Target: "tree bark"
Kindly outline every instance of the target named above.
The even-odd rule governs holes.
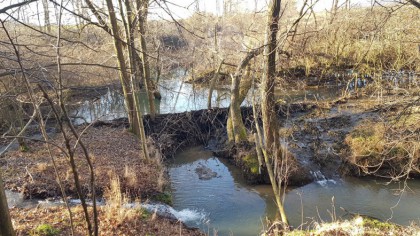
[[[237,143],[247,140],[246,131],[245,127],[243,123],[242,118],[240,106],[245,98],[247,93],[251,86],[251,83],[247,83],[247,88],[241,87],[240,81],[242,77],[246,78],[246,74],[245,70],[251,59],[258,55],[263,51],[262,47],[249,51],[247,54],[242,60],[236,69],[235,73],[232,77],[231,94],[231,103],[229,112],[229,116],[227,126],[228,137],[229,141]]]
[[[156,111],[155,107],[153,91],[152,90],[152,84],[150,76],[150,69],[148,60],[146,40],[145,37],[146,30],[145,29],[145,25],[147,18],[148,4],[148,0],[136,0],[137,9],[138,15],[138,26],[140,34],[140,43],[141,57],[143,74],[143,78],[145,87],[148,97],[150,109],[150,116],[152,120],[154,120]]]
[[[137,135],[141,134],[140,133],[137,120],[136,113],[134,107],[134,101],[132,91],[130,85],[130,78],[127,69],[123,52],[123,45],[121,41],[117,35],[119,35],[119,30],[112,0],[106,0],[107,6],[109,13],[109,18],[111,26],[112,31],[114,36],[114,46],[117,56],[117,61],[120,68],[119,74],[120,80],[122,86],[125,102],[126,110],[127,110],[130,127],[133,132]]]
[[[0,217],[1,221],[0,226],[0,236],[12,236],[16,235],[13,228],[10,215],[4,188],[3,183],[1,170],[0,173]]]
[[[409,0],[407,1],[416,7],[420,9],[420,2],[415,0]]]
[[[282,222],[287,225],[288,222],[280,195],[280,190],[281,183],[275,175],[275,170],[276,166],[271,163],[277,163],[277,158],[281,158],[281,150],[278,129],[278,122],[275,110],[275,103],[274,92],[276,68],[276,57],[277,37],[279,16],[280,10],[281,0],[272,0],[268,11],[267,24],[266,44],[264,52],[265,59],[264,60],[264,74],[262,80],[262,102],[261,109],[263,125],[263,131],[265,139],[265,152],[264,156],[273,191],[274,192],[281,217]]]
[[[44,26],[47,32],[50,33],[51,33],[51,27],[49,15],[48,0],[42,0],[43,7],[44,11]]]

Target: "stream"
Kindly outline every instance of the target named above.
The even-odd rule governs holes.
[[[211,235],[216,231],[218,236],[228,235],[257,235],[262,229],[267,217],[272,220],[276,215],[276,208],[271,186],[267,185],[252,186],[246,183],[239,169],[231,164],[226,160],[212,156],[212,152],[199,147],[194,147],[185,150],[178,154],[172,161],[169,168],[173,196],[174,210],[188,209],[197,214],[196,220],[186,222],[188,226],[198,227]],[[318,181],[299,188],[288,189],[285,200],[285,206],[291,225],[298,227],[308,228],[315,222],[330,221],[334,218],[343,219],[352,217],[340,208],[343,208],[352,213],[357,213],[404,225],[409,225],[411,221],[420,222],[420,181],[408,181],[406,191],[401,194],[400,190],[404,187],[403,183],[396,183],[388,185],[383,181],[371,179],[361,179],[348,177],[344,179],[335,179]],[[197,169],[204,166],[216,173],[215,177],[208,179],[200,179]]]
[[[248,185],[239,169],[225,160],[213,156],[212,152],[201,147],[193,147],[184,150],[169,162],[169,172],[173,198],[173,207],[156,204],[143,206],[151,211],[160,209],[192,227],[198,227],[208,234],[215,232],[220,236],[227,235],[258,235],[266,224],[266,219],[273,220],[276,216],[276,209],[270,185]],[[420,181],[406,181],[407,187],[402,183],[387,184],[382,180],[346,177],[344,178],[322,179],[299,188],[287,189],[285,199],[285,208],[292,226],[296,227],[311,228],[314,223],[351,217],[346,211],[361,214],[407,226],[413,221],[420,223]],[[157,114],[172,113],[203,109],[207,107],[208,88],[194,86],[179,79],[166,79],[160,81],[159,89],[162,96],[162,100],[156,100]],[[108,92],[93,101],[86,101],[72,107],[70,112],[75,124],[89,123],[95,120],[109,120],[126,117],[123,95],[118,91],[108,89]],[[307,100],[324,100],[338,97],[342,92],[339,87],[323,87],[321,88],[287,92],[277,91],[276,98],[292,102]],[[212,103],[214,107],[227,107],[230,102],[229,90],[225,88],[218,88],[213,92]],[[41,202],[36,200],[22,200],[19,194],[7,191],[9,206],[28,207],[37,206]],[[143,114],[149,113],[147,102],[142,102],[140,106]],[[146,97],[145,92],[140,92],[141,99]],[[182,70],[173,76],[180,78]],[[243,105],[250,105],[248,98]],[[43,202],[48,206],[55,203]],[[200,171],[207,171],[204,176]]]

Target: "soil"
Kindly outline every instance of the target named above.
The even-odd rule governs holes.
[[[407,113],[406,108],[420,101],[418,97],[414,96],[400,97],[402,96],[388,96],[379,102],[371,98],[351,99],[345,102],[336,102],[332,104],[325,104],[320,106],[311,112],[297,118],[285,121],[285,127],[282,131],[287,138],[288,150],[302,162],[306,164],[317,179],[332,178],[342,175],[365,176],[378,176],[391,178],[395,176],[392,172],[401,172],[405,171],[393,164],[394,168],[387,168],[387,162],[385,157],[381,157],[385,160],[383,165],[379,167],[375,167],[375,171],[368,171],[359,163],[354,162],[354,154],[352,148],[346,140],[357,129],[368,123],[376,124],[382,122],[392,124],[397,116],[403,113]],[[387,133],[388,139],[394,142],[392,145],[404,139],[397,135],[408,131],[405,129],[410,129],[409,136],[417,136],[418,143],[419,132],[409,126],[399,126],[395,134]],[[403,166],[409,162],[409,160],[400,160],[399,166]],[[414,152],[414,161],[419,158],[418,153]],[[411,176],[415,177],[416,173]]]

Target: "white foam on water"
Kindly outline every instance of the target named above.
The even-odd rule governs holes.
[[[171,207],[172,206],[162,204],[154,203],[150,203],[138,204],[132,203],[130,204],[126,204],[126,207],[141,207],[148,211],[153,213],[156,212],[156,214],[166,217],[174,218],[182,222],[187,223],[196,223],[197,225],[206,221],[207,221],[207,216],[209,215],[202,211],[194,209],[187,209],[189,208],[183,209],[178,211]]]
[[[174,214],[176,218],[185,223],[186,222],[194,222],[198,223],[202,222],[206,219],[207,215],[203,212],[198,211],[196,210],[192,210],[187,208],[180,211],[177,211],[173,209],[173,216]]]
[[[325,187],[329,184],[327,183],[337,184],[337,182],[335,180],[331,179],[326,179],[322,180],[316,181],[318,184],[324,187]]]
[[[328,180],[320,180],[315,182],[319,183],[318,184],[324,187],[328,186],[327,185]]]

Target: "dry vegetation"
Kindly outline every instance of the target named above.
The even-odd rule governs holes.
[[[181,223],[154,215],[138,209],[113,208],[112,210],[120,214],[107,214],[111,209],[106,209],[102,206],[99,210],[99,229],[100,235],[133,235],[174,235],[199,236],[204,234],[196,229],[190,229]],[[23,209],[15,208],[11,210],[11,216],[14,222],[15,228],[17,235],[31,235],[35,236],[58,235],[70,235],[71,229],[69,224],[67,210],[63,207],[55,207],[53,208],[45,208]],[[75,220],[74,224],[75,228],[74,232],[76,236],[86,235],[86,227],[83,214],[81,207],[73,207],[72,210]],[[124,216],[120,213],[124,211]]]
[[[359,125],[346,137],[345,141],[349,148],[349,161],[359,169],[363,174],[375,175],[383,177],[390,177],[396,179],[406,178],[412,176],[417,176],[420,172],[420,128],[418,106],[413,106],[408,110],[403,110],[396,114],[388,114],[383,120],[367,121]]]
[[[338,221],[331,223],[314,223],[314,229],[306,231],[296,230],[284,233],[283,235],[288,236],[303,236],[307,235],[316,236],[338,236],[336,235],[345,236],[368,235],[382,236],[393,235],[409,236],[410,235],[418,235],[419,231],[418,227],[414,225],[409,227],[403,227],[389,223],[379,221],[375,219],[359,216],[357,216],[350,220],[346,220]],[[269,233],[265,235],[276,235],[273,233]]]
[[[420,34],[418,9],[408,5],[394,11],[379,7],[369,8],[340,9],[335,13],[315,13],[306,15],[296,26],[291,27],[298,13],[290,4],[281,18],[279,35],[280,47],[276,82],[278,86],[294,87],[347,80],[353,75],[344,76],[346,69],[380,80],[382,72],[406,70],[419,72],[420,68],[418,41]],[[103,127],[78,127],[92,157],[98,195],[108,200],[109,204],[99,209],[100,231],[102,235],[202,235],[196,230],[188,230],[180,223],[153,216],[139,210],[123,208],[124,202],[158,197],[166,191],[166,174],[159,152],[150,145],[151,161],[142,160],[139,140],[131,133],[121,128]],[[173,68],[182,67],[188,69],[192,82],[207,83],[222,59],[226,62],[221,71],[223,82],[230,83],[230,75],[245,53],[263,44],[265,29],[265,13],[237,13],[231,15],[217,16],[205,13],[197,13],[190,17],[179,21],[189,32],[180,29],[179,25],[161,21],[149,21],[146,36],[153,78],[165,77]],[[396,178],[405,177],[420,172],[419,109],[418,104],[402,114],[389,113],[383,121],[373,120],[360,125],[348,135],[345,141],[348,146],[348,161],[359,170],[371,174]],[[118,72],[112,44],[113,38],[102,29],[92,25],[81,27],[68,25],[62,27],[61,55],[63,83],[63,90],[78,87],[96,87],[118,83]],[[39,197],[44,198],[61,196],[56,174],[46,143],[27,141],[29,149],[9,151],[0,160],[1,171],[7,189],[23,193],[26,198]],[[5,24],[19,49],[22,63],[31,82],[53,87],[58,78],[55,47],[57,28],[52,27],[52,32],[48,35],[41,32],[38,26],[29,26],[10,21]],[[0,34],[1,61],[0,66],[0,110],[0,129],[2,133],[16,134],[30,116],[30,106],[12,47],[5,35]],[[36,235],[48,226],[37,228],[43,223],[59,230],[54,232],[67,236],[70,230],[64,207],[43,209],[11,209],[18,235]],[[396,234],[410,234],[412,228],[402,229],[398,227],[384,228],[380,225],[367,226],[357,218],[350,222],[342,222],[335,226],[326,224],[312,232],[301,232],[316,235],[351,235],[355,229],[346,230],[346,226],[357,226],[362,234],[381,234],[380,229],[387,229]],[[66,145],[58,133],[51,138],[52,156],[57,163],[57,173],[63,181],[64,190],[69,197],[77,197],[71,170],[61,149]],[[91,196],[87,166],[78,148],[75,161],[80,174],[83,194],[87,197]],[[75,206],[76,235],[83,235],[86,231],[81,210]],[[262,69],[262,57],[258,57],[250,64],[258,82]],[[256,157],[249,160],[250,170],[256,173],[258,169]],[[378,81],[379,87],[373,87],[371,94],[385,85]],[[8,140],[1,139],[0,144],[6,144]],[[300,235],[296,230],[292,235]]]
[[[90,127],[82,137],[88,145],[94,164],[96,179],[97,193],[101,195],[111,187],[112,179],[119,178],[121,190],[130,199],[150,197],[163,193],[166,183],[165,169],[161,162],[160,156],[152,151],[153,159],[148,162],[140,157],[140,146],[138,138],[123,128],[98,127],[94,128]],[[61,192],[56,177],[53,165],[45,144],[41,142],[31,142],[27,152],[10,151],[0,161],[6,188],[23,193],[26,198],[39,197],[43,198],[50,197],[61,197]],[[52,154],[57,164],[57,170],[62,180],[67,195],[78,198],[73,182],[70,166],[67,159],[58,147],[52,147]],[[88,197],[91,191],[88,186],[89,174],[84,159],[79,157],[82,153],[78,153],[76,159],[84,192]],[[59,134],[55,134],[54,145],[63,148],[63,141]]]

